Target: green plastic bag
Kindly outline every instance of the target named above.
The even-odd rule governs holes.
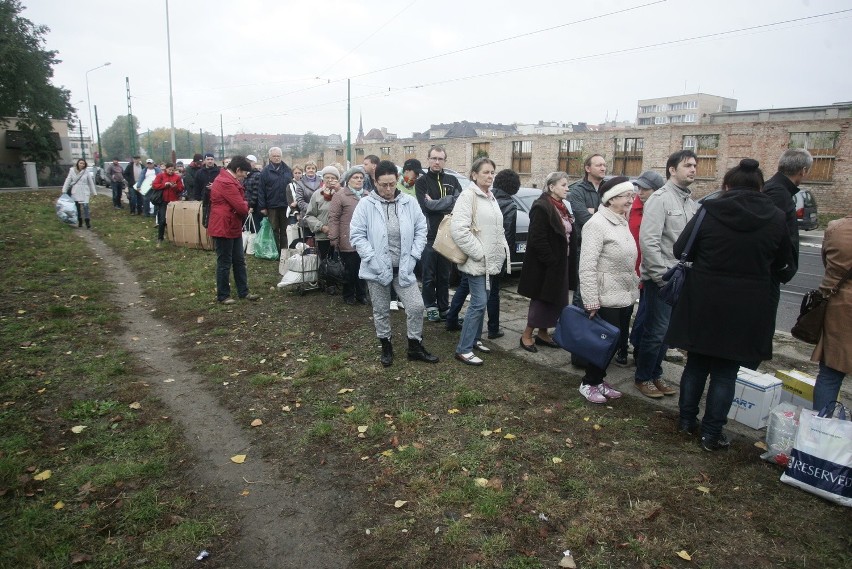
[[[255,239],[254,246],[254,255],[259,258],[273,260],[277,260],[280,253],[276,244],[271,225],[268,218],[264,218]]]

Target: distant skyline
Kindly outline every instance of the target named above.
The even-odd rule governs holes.
[[[698,92],[738,99],[738,110],[821,105],[852,100],[851,0],[763,0],[698,3],[681,0],[616,0],[585,3],[551,0],[528,0],[517,18],[517,2],[478,3],[411,0],[323,0],[274,3],[246,0],[236,5],[221,0],[170,0],[175,127],[219,133],[220,113],[226,134],[245,132],[347,134],[347,78],[351,78],[351,125],[353,142],[362,116],[365,130],[383,127],[403,138],[427,130],[431,124],[461,121],[501,123],[574,122],[602,123],[606,118],[635,121],[637,100]],[[92,107],[97,104],[101,130],[128,111],[124,77],[129,77],[133,112],[140,122],[140,131],[169,126],[169,105],[165,0],[79,0],[75,2],[24,0],[23,16],[49,27],[45,48],[59,51],[54,83],[69,89],[84,126],[89,124],[85,73],[109,61],[111,65],[88,73]]]

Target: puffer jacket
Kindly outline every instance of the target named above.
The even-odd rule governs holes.
[[[325,191],[321,190],[314,193],[311,197],[304,220],[307,227],[314,233],[315,239],[320,240],[329,240],[328,234],[322,232],[321,228],[329,223],[329,213],[332,200],[325,199]]]
[[[452,222],[452,238],[461,250],[468,255],[467,261],[459,266],[459,270],[472,276],[499,274],[509,254],[508,244],[505,236],[502,211],[494,195],[490,191],[487,195],[472,181],[467,189],[459,194],[453,209]],[[474,199],[476,202],[475,220],[472,220]],[[478,229],[474,233],[471,229],[472,225]]]
[[[245,195],[250,208],[257,209],[259,186],[260,188],[260,170],[254,169],[246,176],[243,183],[245,190]]]
[[[650,196],[644,206],[642,223],[640,229],[640,246],[642,258],[641,269],[641,280],[652,280],[660,286],[663,281],[663,274],[678,262],[673,253],[673,247],[682,232],[697,210],[699,205],[691,198],[690,190],[679,187],[670,179],[666,184]]]
[[[589,220],[583,228],[583,243],[580,250],[579,273],[583,302],[586,309],[595,310],[601,307],[618,308],[630,306],[639,298],[638,279],[635,270],[637,254],[635,241],[629,229],[627,219],[606,207],[602,206]]]
[[[64,183],[62,189],[63,193],[69,193],[76,203],[89,203],[90,197],[97,195],[95,184],[90,173],[86,170],[78,171],[72,166]]]
[[[397,193],[393,201],[384,200],[374,191],[360,200],[354,212],[350,226],[350,241],[361,259],[359,274],[360,278],[377,282],[385,286],[392,282],[394,275],[387,230],[387,208],[395,207],[400,226],[401,242],[401,257],[399,261],[398,272],[399,281],[402,288],[417,284],[414,272],[415,264],[420,258],[426,244],[427,224],[426,219],[415,198],[407,194]]]
[[[328,218],[329,231],[328,235],[331,242],[331,246],[342,252],[351,252],[355,251],[350,239],[350,226],[354,211],[360,200],[352,191],[348,186],[335,194],[331,202]]]

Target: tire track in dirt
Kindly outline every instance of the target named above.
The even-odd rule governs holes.
[[[91,232],[80,232],[82,237],[104,263],[106,277],[116,288],[111,298],[122,312],[126,331],[120,339],[129,350],[147,365],[150,371],[145,377],[156,395],[168,408],[169,415],[180,424],[199,461],[188,474],[189,484],[239,518],[239,534],[228,552],[212,551],[208,566],[251,569],[274,568],[341,568],[351,565],[351,557],[346,547],[341,507],[347,501],[343,491],[332,488],[322,491],[307,480],[296,486],[280,478],[277,467],[261,457],[262,452],[208,389],[210,382],[191,370],[192,366],[174,351],[179,335],[165,323],[152,317],[153,304],[146,299],[135,275],[123,259]],[[231,462],[230,457],[237,454],[247,454],[246,463],[239,465]],[[207,544],[198,544],[198,550],[205,548]],[[246,489],[250,490],[247,496],[240,495]]]

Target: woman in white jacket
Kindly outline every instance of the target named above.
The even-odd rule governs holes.
[[[75,166],[71,167],[64,183],[62,191],[74,199],[77,211],[78,221],[78,227],[82,227],[84,220],[87,228],[91,228],[89,204],[90,197],[97,195],[95,184],[91,174],[87,169],[87,162],[83,159],[78,159]]]
[[[468,260],[457,268],[468,277],[471,299],[464,321],[455,355],[456,359],[468,365],[482,365],[483,360],[472,353],[475,347],[488,352],[479,341],[482,331],[484,317],[490,286],[490,276],[498,274],[509,255],[509,249],[505,235],[501,208],[490,190],[495,176],[496,165],[491,159],[483,157],[474,161],[470,171],[471,184],[459,194],[453,209],[452,222],[452,238],[463,252],[468,255]]]
[[[635,270],[637,254],[635,242],[630,232],[627,219],[634,197],[634,187],[627,177],[622,176],[613,178],[598,187],[602,205],[583,228],[579,267],[580,288],[583,292],[584,307],[591,319],[596,314],[606,321],[618,327],[620,331],[619,341],[626,351],[630,319],[634,304],[639,295],[638,280]],[[578,391],[590,402],[599,404],[621,397],[621,393],[604,381],[606,370],[589,364]]]

